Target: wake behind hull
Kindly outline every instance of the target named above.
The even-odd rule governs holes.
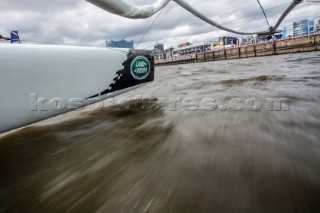
[[[0,105],[0,133],[58,115],[119,94],[134,89],[147,83],[154,80],[154,65],[153,58],[149,52],[128,53],[128,51],[124,51],[102,48],[76,47],[64,46],[28,45],[16,45],[2,44],[0,47],[0,96],[1,100]],[[141,74],[141,70],[145,72]]]

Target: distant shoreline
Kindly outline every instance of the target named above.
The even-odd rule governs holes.
[[[318,51],[320,50],[320,34],[315,34],[317,35],[312,35],[303,37],[281,40],[273,41],[265,43],[256,44],[238,47],[230,49],[225,49],[203,53],[199,53],[190,55],[185,55],[173,58],[164,59],[156,60],[154,65],[160,66],[181,64],[214,61],[236,59],[267,56],[289,54],[305,52]]]

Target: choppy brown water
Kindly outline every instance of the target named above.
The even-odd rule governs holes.
[[[174,66],[156,68],[157,75],[154,83],[116,98],[116,103],[121,102],[120,98],[142,96],[143,101],[137,98],[127,103],[94,112],[79,112],[76,118],[57,124],[28,127],[0,138],[0,212],[9,212],[184,212],[320,212],[320,52],[300,54]],[[267,107],[269,98],[285,99],[281,109]],[[244,104],[250,98],[261,100],[262,108]],[[200,107],[208,98],[216,100],[210,109]],[[190,98],[199,105],[190,106]],[[243,109],[239,111],[239,102]]]

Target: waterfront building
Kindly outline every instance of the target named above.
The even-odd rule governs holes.
[[[106,47],[117,48],[126,48],[133,49],[134,47],[134,41],[129,41],[124,39],[118,40],[114,40],[110,39],[112,40],[106,40]]]
[[[219,44],[220,46],[231,45],[238,45],[238,38],[234,37],[224,36],[225,37],[220,37],[219,40]]]
[[[287,38],[287,28],[285,27],[283,27],[282,36],[281,38],[283,39]]]
[[[187,46],[193,45],[192,44],[188,42],[185,42],[180,44],[179,43],[178,48],[188,47]]]
[[[178,48],[173,50],[173,55],[175,56],[186,55],[190,55],[198,53],[210,51],[211,44],[208,42],[202,42],[200,43],[199,43],[183,47]]]
[[[293,36],[297,36],[301,34],[300,23],[298,22],[293,22]]]
[[[320,19],[318,19],[318,22],[315,26],[315,32],[320,32]]]
[[[310,33],[314,32],[314,20],[313,20],[304,19],[297,22],[293,22],[293,36],[308,35]]]
[[[164,55],[162,51],[158,49],[154,48],[152,51],[152,55],[153,55],[155,60],[163,59],[164,57]]]
[[[162,51],[162,52],[166,52],[164,50],[164,45],[162,44],[156,43],[156,46],[155,44],[154,48]]]
[[[209,41],[209,42],[211,46],[210,45],[211,50],[215,50],[215,49],[219,48],[219,41]]]
[[[153,48],[152,53],[155,59],[157,60],[165,58],[166,56],[164,49],[164,45],[162,44],[156,43],[154,46],[154,50]]]
[[[240,37],[238,40],[239,46],[254,44],[256,43],[256,37],[252,36],[248,36],[244,37]]]
[[[309,26],[308,27],[309,33],[313,33],[314,31],[314,24],[315,24],[314,20],[309,20]]]
[[[174,48],[172,47],[169,48],[165,50],[166,58],[172,58],[173,56],[173,52]]]

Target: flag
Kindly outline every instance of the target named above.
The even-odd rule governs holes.
[[[18,33],[18,31],[11,31],[11,43],[17,42],[21,43],[20,40]]]

